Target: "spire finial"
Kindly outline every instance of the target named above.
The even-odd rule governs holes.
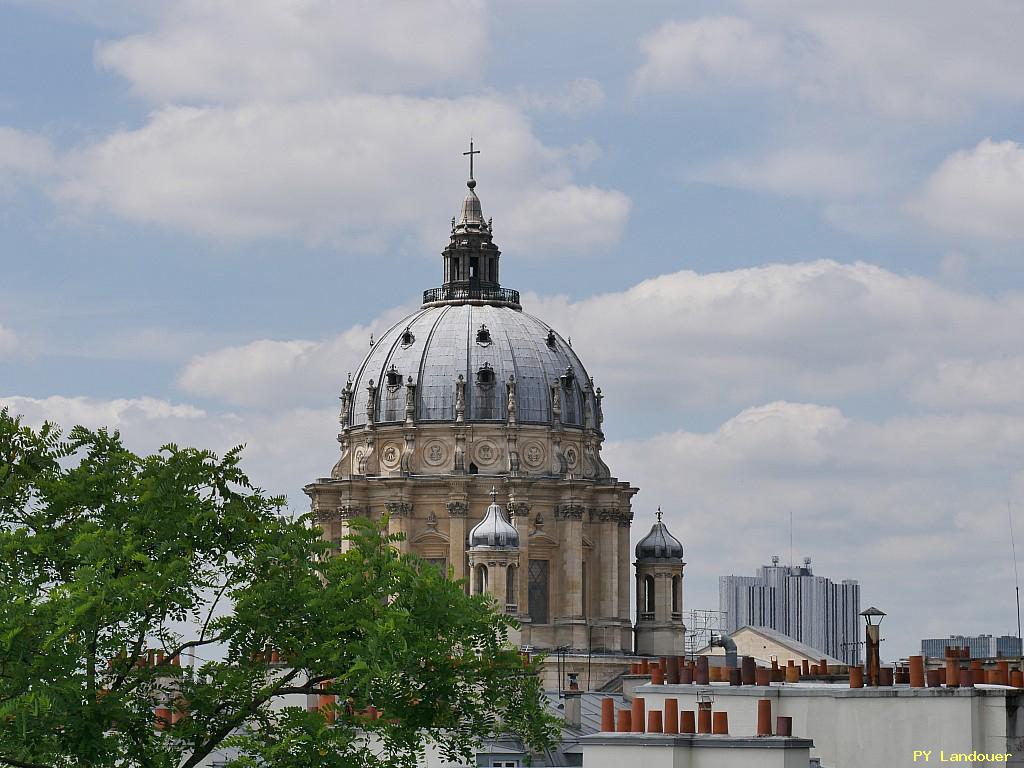
[[[470,168],[469,179],[466,185],[471,189],[475,188],[476,183],[474,177],[474,155],[481,152],[478,150],[474,150],[474,142],[471,136],[469,151],[463,153],[464,156],[469,155]]]
[[[496,504],[496,501],[497,493],[496,489],[493,485],[492,488],[490,492],[490,495],[492,500],[492,504]]]
[[[662,513],[660,505],[657,508],[657,514],[656,512],[657,520],[660,523],[662,520]]]

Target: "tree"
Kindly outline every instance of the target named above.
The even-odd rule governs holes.
[[[52,424],[33,430],[5,410],[0,413],[0,764],[30,768],[66,766],[196,766],[218,749],[232,747],[238,765],[304,766],[395,766],[412,764],[430,740],[448,756],[468,758],[474,745],[491,733],[514,732],[535,750],[549,746],[557,729],[545,708],[538,675],[505,642],[513,621],[424,561],[399,553],[379,522],[354,521],[351,547],[342,555],[331,549],[308,517],[282,514],[283,502],[252,486],[240,467],[240,448],[219,458],[210,452],[170,445],[142,458],[124,448],[119,433],[75,427],[65,440]],[[318,695],[323,708],[306,711],[306,695]]]

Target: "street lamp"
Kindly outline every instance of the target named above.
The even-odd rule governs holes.
[[[887,614],[872,606],[859,614],[864,618],[866,626],[866,663],[868,679],[868,685],[876,687],[879,685],[880,671],[880,623]]]

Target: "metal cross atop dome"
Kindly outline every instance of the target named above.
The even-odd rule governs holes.
[[[662,513],[660,505],[657,508],[657,518],[658,522],[661,522],[662,518]]]
[[[493,485],[492,488],[490,492],[490,495],[492,499],[492,503],[496,503],[497,492],[495,487]]]
[[[470,144],[470,148],[468,152],[464,152],[463,155],[468,155],[470,160],[470,172],[469,176],[470,180],[474,180],[474,160],[473,156],[481,152],[478,150],[474,150],[474,143],[471,137]]]

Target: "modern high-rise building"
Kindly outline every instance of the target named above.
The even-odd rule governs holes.
[[[938,638],[922,639],[921,643],[922,655],[941,658],[945,656],[945,648],[950,647],[960,648],[967,647],[970,658],[1020,657],[1022,653],[1022,642],[1020,638],[1010,635],[996,636],[985,634],[976,636],[951,635],[947,638]]]
[[[812,573],[810,558],[805,558],[802,566],[780,565],[778,556],[772,558],[772,564],[760,567],[756,576],[720,576],[720,610],[724,615],[724,632],[731,633],[744,626],[767,627],[852,665],[861,663],[859,615],[860,611],[860,589],[857,581],[848,579],[838,582]]]

